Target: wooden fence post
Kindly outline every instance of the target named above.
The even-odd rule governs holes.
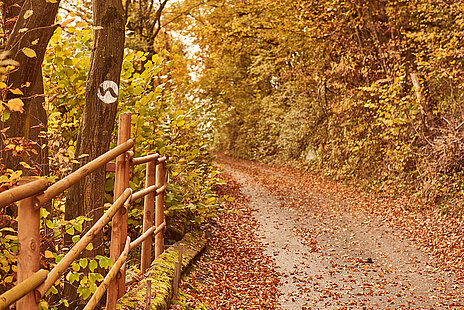
[[[147,279],[146,299],[146,303],[145,308],[146,310],[150,310],[151,308],[151,298],[152,300],[151,293],[151,287],[152,283],[151,279]]]
[[[164,198],[165,190],[163,192],[156,196],[156,203],[155,222],[156,228],[165,222],[164,214]],[[161,188],[165,183],[165,162],[167,161],[157,162],[156,169],[156,187]],[[160,233],[155,236],[155,258],[157,258],[163,253],[164,249],[164,233]]]
[[[18,247],[19,251],[17,261],[17,283],[21,283],[39,270],[40,264],[40,207],[35,207],[36,203],[36,196],[23,199],[19,202],[18,213]],[[34,290],[19,300],[16,305],[18,310],[25,310],[38,309],[39,300],[36,299]],[[25,184],[30,182],[33,180],[27,177],[22,180]]]
[[[178,259],[175,263],[175,270],[173,288],[173,293],[174,297],[177,297],[178,295],[181,276],[183,257],[184,247],[183,243],[179,243],[178,248]]]
[[[128,211],[124,206],[114,215],[112,222],[110,253],[110,257],[114,264],[123,251],[127,236],[127,231]],[[114,187],[114,201],[123,193],[125,189],[129,187],[129,160],[126,152],[116,158],[115,184]],[[121,269],[120,277],[116,277],[111,283],[108,289],[107,298],[107,310],[115,309],[117,300],[124,294],[125,286],[125,269]],[[119,145],[130,139],[131,123],[131,113],[121,113],[119,117],[118,144]]]
[[[154,216],[155,192],[149,194],[144,197],[144,204],[143,227],[143,233],[144,233],[153,226]],[[143,275],[149,267],[151,262],[152,240],[153,238],[151,234],[148,238],[143,241],[141,251],[141,265],[140,270]],[[146,179],[145,188],[155,185],[156,180],[155,175],[155,161],[151,161],[146,164]]]

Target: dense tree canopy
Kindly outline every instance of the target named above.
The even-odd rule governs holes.
[[[387,0],[363,1],[280,1],[253,0],[249,1],[205,1],[199,9],[190,12],[178,26],[185,34],[193,37],[202,51],[197,56],[203,67],[198,82],[200,96],[220,105],[226,117],[220,133],[220,148],[236,155],[256,159],[291,160],[318,168],[334,176],[355,177],[371,188],[380,190],[388,183],[404,186],[430,201],[439,202],[451,198],[460,201],[461,182],[460,177],[464,155],[462,111],[464,3],[460,1],[393,1]],[[192,7],[195,1],[183,1],[179,6]]]

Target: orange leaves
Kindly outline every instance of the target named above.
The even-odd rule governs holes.
[[[234,181],[228,179],[228,184],[218,189],[220,197],[225,195],[236,198],[231,202],[229,201],[225,207],[226,211],[221,214],[207,225],[208,249],[196,264],[195,270],[187,283],[183,283],[181,290],[189,294],[187,303],[190,307],[201,303],[211,310],[246,309],[276,309],[278,293],[277,286],[279,281],[271,259],[264,254],[264,246],[256,237],[255,232],[258,225],[252,215],[252,211],[244,197],[240,193],[240,189]],[[177,305],[173,305],[170,309],[185,309]]]
[[[14,99],[9,100],[6,104],[11,111],[23,112],[23,108],[24,104],[22,100],[18,98],[14,98]]]

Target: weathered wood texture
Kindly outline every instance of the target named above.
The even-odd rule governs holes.
[[[17,282],[20,283],[24,281],[38,271],[40,266],[40,209],[34,207],[35,204],[34,197],[29,197],[20,201],[18,213],[18,247],[19,251],[17,259]],[[16,307],[19,310],[23,310],[38,309],[38,301],[36,301],[34,291],[27,294],[17,302]]]
[[[38,287],[46,278],[48,274],[48,270],[41,269],[33,274],[28,278],[17,285],[0,296],[0,310],[4,310],[9,308],[9,306],[30,292],[34,291],[34,289]]]
[[[144,233],[152,227],[154,222],[154,216],[155,196],[153,192],[144,197],[144,204],[143,227],[143,231]],[[142,244],[141,255],[141,264],[140,269],[142,274],[144,274],[150,265],[151,261],[152,239],[151,233],[145,240]],[[145,187],[148,188],[152,187],[156,187],[155,182],[156,184],[155,163],[151,161],[146,164],[146,178]]]
[[[114,217],[111,233],[110,256],[114,263],[121,254],[124,248],[125,242],[127,235],[127,231],[128,209],[121,209]],[[120,195],[123,190],[129,186],[129,160],[126,153],[116,157],[116,167],[115,178],[114,195],[115,199]],[[124,280],[125,278],[125,270],[121,270],[122,277],[112,281],[108,289],[107,300],[107,309],[112,309],[115,307],[117,299],[124,294],[125,286]],[[124,144],[130,137],[131,113],[125,113],[120,115],[118,137],[118,144]]]
[[[155,226],[159,226],[165,221],[164,210],[164,191],[156,196],[156,203],[155,222]],[[165,161],[161,162],[158,162],[156,166],[156,185],[160,190],[165,184]],[[164,238],[163,234],[159,234],[155,236],[155,258],[157,258],[163,253],[164,249]]]
[[[46,178],[42,178],[35,180],[17,187],[15,187],[7,191],[0,193],[0,209],[9,205],[14,202],[21,200],[39,193],[46,189],[49,183]]]

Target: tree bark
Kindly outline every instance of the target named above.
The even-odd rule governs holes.
[[[93,0],[94,39],[91,56],[89,72],[86,83],[85,104],[83,115],[79,128],[75,151],[76,158],[84,154],[89,155],[80,159],[80,163],[75,165],[74,170],[104,153],[109,149],[117,111],[117,99],[123,55],[125,36],[125,15],[121,0]],[[105,178],[105,167],[102,167],[73,186],[69,191],[67,195],[65,214],[65,219],[69,220],[83,215],[94,220],[86,223],[89,228],[103,213]],[[83,255],[92,256],[103,253],[102,245],[102,237],[100,233],[93,241],[94,249]]]
[[[111,0],[101,1],[93,0],[93,11],[95,28],[93,45],[89,71],[86,84],[86,101],[82,119],[80,123],[75,152],[76,157],[85,154],[89,155],[82,158],[79,164],[74,167],[75,170],[109,150],[117,109],[117,94],[113,94],[100,84],[106,81],[111,81],[119,85],[123,55],[124,41],[124,11],[120,0]],[[78,216],[83,215],[98,219],[103,213],[105,174],[105,168],[103,167],[72,187],[67,196],[66,211],[65,215],[66,219],[72,219]],[[116,95],[116,101],[105,103],[99,98],[99,94]]]
[[[10,57],[19,63],[19,68],[8,75],[7,85],[21,90],[24,95],[18,95],[8,92],[3,99],[7,100],[20,96],[24,104],[24,113],[12,112],[10,118],[5,122],[0,124],[1,129],[10,127],[7,133],[8,137],[19,137],[24,138],[26,142],[31,141],[35,142],[37,155],[28,158],[29,164],[36,164],[41,175],[48,173],[48,158],[47,149],[42,149],[41,145],[46,144],[46,140],[39,137],[40,131],[47,129],[47,116],[42,104],[44,100],[43,93],[42,64],[48,43],[58,25],[54,24],[60,1],[50,3],[43,0],[28,0],[15,2],[22,5],[19,15],[6,45]],[[7,152],[2,152],[2,159],[7,168],[18,169],[18,162],[25,160],[12,156]],[[9,5],[8,18],[14,18],[13,14],[17,14],[17,7]],[[28,57],[21,49],[29,48],[35,51],[36,57]],[[3,149],[3,141],[0,141],[0,149]]]

